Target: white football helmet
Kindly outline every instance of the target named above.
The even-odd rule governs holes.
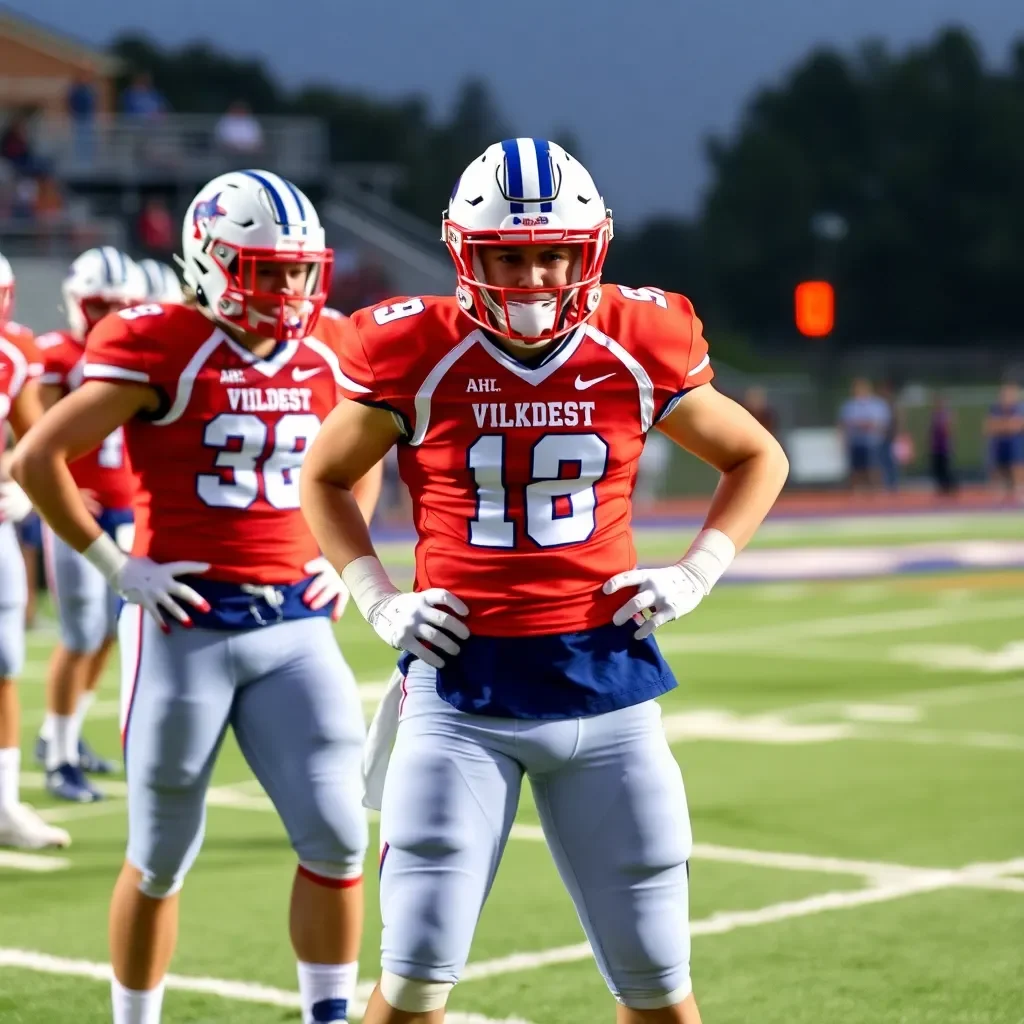
[[[587,170],[556,143],[541,139],[517,138],[493,144],[464,171],[455,187],[442,221],[442,237],[455,263],[458,283],[456,294],[462,308],[476,324],[521,344],[542,344],[568,333],[591,316],[599,304],[601,272],[613,232],[611,215]],[[504,288],[486,282],[479,254],[479,246],[507,246],[548,244],[578,247],[578,255],[570,273],[570,284],[560,288]]]
[[[15,282],[12,268],[8,260],[0,253],[0,329],[7,322],[13,309]]]
[[[326,246],[324,229],[311,202],[294,184],[269,171],[246,170],[220,175],[203,188],[190,205],[184,219],[182,268],[185,282],[194,290],[199,304],[214,319],[251,333],[283,340],[305,337],[313,330],[328,294],[334,252]],[[284,289],[260,290],[257,272],[268,264],[308,264],[303,294],[298,296]]]
[[[184,300],[182,289],[177,275],[172,266],[150,258],[138,260],[137,265],[144,276],[146,284],[146,301],[156,303],[181,304]]]
[[[104,246],[86,250],[74,260],[62,285],[63,304],[72,335],[83,340],[93,326],[109,312],[145,301],[146,293],[145,281],[137,265],[123,252],[111,246]]]

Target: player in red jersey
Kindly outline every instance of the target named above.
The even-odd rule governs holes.
[[[96,755],[81,737],[82,724],[92,702],[116,634],[120,599],[97,569],[48,528],[43,528],[43,546],[50,592],[57,609],[61,636],[48,665],[46,713],[36,744],[36,760],[46,768],[46,789],[56,797],[73,802],[92,802],[102,795],[84,773],[110,774],[116,765]],[[43,356],[42,397],[44,408],[49,408],[83,382],[86,335],[107,313],[137,304],[146,299],[146,281],[138,266],[125,254],[111,246],[89,249],[76,258],[61,286],[69,329],[45,334],[36,339]],[[130,550],[135,482],[124,448],[124,433],[119,427],[99,447],[71,463],[71,473],[93,515],[108,534],[125,550]]]
[[[382,975],[363,1020],[368,1024],[437,1024],[468,954],[477,919],[515,816],[524,775],[529,778],[545,835],[615,1000],[619,1024],[698,1024],[690,976],[687,863],[692,842],[681,774],[660,727],[658,696],[677,685],[651,634],[656,628],[695,609],[752,535],[782,488],[788,466],[779,445],[748,413],[715,390],[703,328],[687,298],[655,289],[600,284],[612,219],[589,174],[559,146],[539,139],[512,139],[492,146],[463,172],[442,228],[459,277],[455,298],[402,298],[353,315],[341,370],[354,382],[316,440],[303,473],[303,508],[324,551],[343,576],[359,609],[384,640],[401,651],[399,684],[378,711],[368,752],[370,800],[378,754],[389,745],[389,715],[399,713],[395,746],[383,786],[381,828]],[[722,472],[704,528],[678,564],[639,569],[630,529],[631,496],[644,437],[655,428]],[[414,593],[402,593],[387,579],[350,493],[351,484],[398,442],[401,474],[412,492],[418,539]]]
[[[111,906],[114,1024],[155,1024],[177,928],[177,892],[202,843],[205,793],[224,732],[230,723],[248,763],[275,804],[298,856],[290,919],[306,1024],[343,1021],[354,990],[362,915],[361,874],[367,836],[360,771],[364,726],[356,684],[332,636],[331,617],[346,596],[338,575],[323,558],[299,510],[298,483],[305,453],[346,382],[333,347],[316,336],[333,258],[315,210],[295,186],[267,171],[239,171],[216,178],[199,193],[186,214],[183,232],[184,277],[194,299],[187,305],[145,304],[108,316],[88,335],[84,384],[52,409],[16,450],[13,470],[56,533],[97,567],[129,603],[120,616],[123,725],[129,812],[128,851]],[[66,463],[120,426],[140,485],[135,498],[136,530],[131,557],[123,554],[88,513]],[[359,487],[359,502],[370,519],[380,475],[371,470]]]
[[[3,446],[8,424],[17,438],[23,435],[42,414],[37,381],[43,367],[31,330],[9,319],[13,304],[14,278],[9,262],[0,254],[0,845],[31,849],[70,845],[68,833],[49,825],[19,800],[20,749],[19,744],[20,709],[15,681],[23,666],[25,651],[25,610],[27,595],[25,567],[14,526],[31,512],[31,503],[19,486],[7,475]]]

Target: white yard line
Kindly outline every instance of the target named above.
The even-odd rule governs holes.
[[[959,870],[905,868],[899,865],[780,854],[759,854],[761,858],[771,860],[771,866],[784,867],[787,860],[794,870],[819,870],[823,864],[837,873],[859,874],[880,869],[888,873],[888,881],[876,883],[865,889],[830,892],[792,901],[786,901],[753,910],[719,912],[690,924],[691,936],[721,935],[742,928],[753,927],[810,916],[829,911],[872,905],[919,894],[963,886],[1018,892],[1024,889],[1014,884],[1021,880],[1002,878],[998,872],[1012,869],[1015,860],[1003,865],[971,865]],[[592,955],[589,943],[581,943],[530,953],[520,953],[467,965],[461,976],[463,982],[589,959]],[[704,852],[713,853],[727,848],[706,847]],[[757,864],[757,859],[751,858],[741,862]],[[738,852],[752,854],[756,851],[726,851],[730,854]]]
[[[166,979],[167,989],[205,994],[230,1000],[300,1010],[302,1005],[298,993],[259,984],[206,977],[200,977],[169,974]],[[23,949],[0,948],[0,967],[15,968],[68,977],[77,977],[109,982],[111,975],[109,964],[57,957]],[[446,1016],[446,1024],[530,1024],[521,1018],[505,1018],[497,1020],[479,1014],[449,1011]],[[355,1019],[361,1017],[365,1009],[365,998],[357,998],[349,1010]]]
[[[998,863],[975,863],[959,869],[921,868],[890,863],[777,852],[745,850],[708,844],[695,844],[693,858],[789,870],[858,875],[871,883],[863,890],[829,892],[749,910],[719,912],[690,924],[692,936],[722,935],[740,929],[811,916],[825,912],[871,905],[918,894],[958,887],[983,888],[1024,894],[1024,880],[1007,876],[1024,869],[1024,857]],[[588,959],[593,955],[587,941],[567,946],[527,953],[519,953],[467,965],[461,975],[464,982]],[[168,975],[167,987],[241,1001],[293,1008],[299,1007],[298,994],[257,984],[219,979]],[[0,949],[0,967],[13,967],[55,974],[109,980],[109,966],[105,964],[59,958],[20,949]],[[452,1024],[499,1024],[488,1018],[474,1014],[449,1013],[446,1018]],[[374,982],[366,981],[359,984],[354,1012],[360,1016]],[[516,1019],[509,1019],[502,1024],[528,1024]]]
[[[39,873],[50,873],[70,868],[71,860],[61,857],[39,854],[0,850],[0,869],[7,869]]]
[[[952,607],[928,607],[851,615],[820,617],[721,632],[703,633],[689,632],[683,627],[659,638],[659,646],[667,653],[697,653],[734,652],[764,647],[769,649],[781,643],[803,640],[813,641],[825,638],[879,634],[931,628],[968,622],[1024,617],[1024,601],[1016,599],[1004,601],[987,601],[972,605]]]

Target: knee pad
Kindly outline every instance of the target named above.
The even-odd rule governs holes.
[[[382,996],[392,1008],[408,1013],[425,1013],[444,1008],[454,983],[427,981],[402,977],[385,970],[381,974],[379,987]]]
[[[159,877],[150,872],[143,872],[138,888],[142,894],[152,899],[163,900],[178,893],[182,889],[184,877],[172,878]]]
[[[358,884],[362,879],[362,863],[350,865],[303,859],[299,860],[299,873],[308,878],[315,883],[330,888],[346,888]]]

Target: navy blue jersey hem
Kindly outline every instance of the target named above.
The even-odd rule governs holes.
[[[436,693],[450,705],[463,712],[487,717],[536,720],[556,720],[587,717],[619,710],[660,696],[678,685],[673,674],[652,637],[636,641],[634,622],[621,627],[609,625],[574,633],[524,637],[487,637],[475,635],[462,642],[459,656],[446,656],[446,665],[436,671]],[[399,668],[405,674],[415,657],[407,652],[399,660]]]
[[[204,613],[188,604],[184,604],[195,628],[223,631],[235,631],[265,628],[280,622],[313,617],[329,617],[333,609],[333,601],[323,608],[314,611],[302,601],[302,597],[314,577],[310,576],[293,584],[266,586],[265,591],[274,590],[276,598],[267,593],[257,594],[247,593],[240,584],[210,580],[200,576],[184,576],[179,580],[196,591],[210,604],[210,611]]]

